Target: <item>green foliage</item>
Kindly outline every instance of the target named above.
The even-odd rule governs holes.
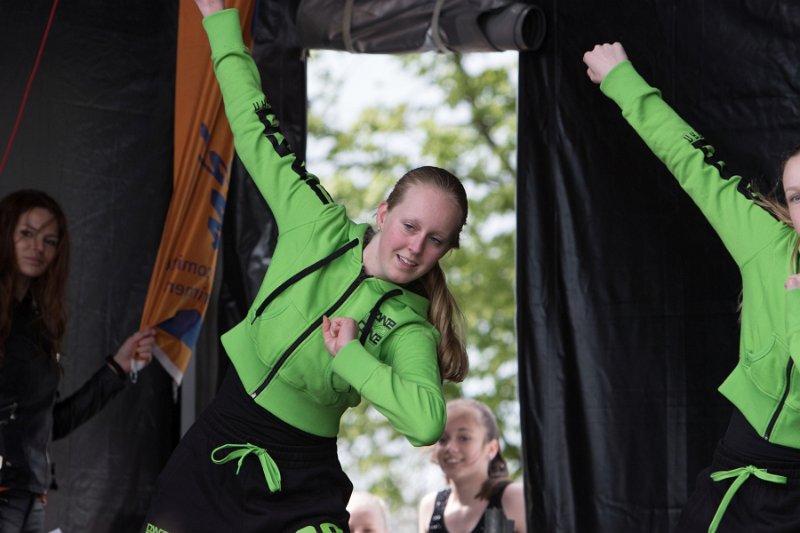
[[[470,198],[470,214],[461,239],[461,249],[451,252],[442,262],[451,287],[467,319],[467,332],[471,369],[464,384],[446,384],[446,397],[470,396],[486,402],[497,414],[506,439],[502,448],[513,472],[519,472],[520,447],[516,376],[515,304],[514,299],[514,232],[516,137],[516,60],[499,65],[483,56],[470,56],[425,54],[387,58],[404,75],[426,81],[425,92],[413,100],[366,108],[349,124],[335,116],[347,72],[336,74],[323,69],[324,90],[312,95],[309,120],[309,154],[312,146],[321,146],[319,155],[309,157],[309,168],[324,166],[323,183],[356,220],[373,222],[376,205],[386,197],[391,186],[406,170],[426,164],[447,168],[463,179]],[[415,509],[420,497],[438,486],[414,486],[415,469],[403,465],[429,463],[428,459],[414,450],[373,408],[363,403],[345,415],[339,437],[343,465],[361,490],[369,490],[384,497],[393,511]]]

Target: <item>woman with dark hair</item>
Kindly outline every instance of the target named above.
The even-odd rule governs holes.
[[[419,532],[424,533],[442,532],[459,533],[481,533],[493,531],[522,533],[526,531],[526,521],[523,485],[510,480],[507,464],[500,449],[500,434],[495,416],[485,404],[471,399],[458,399],[447,402],[447,421],[444,433],[434,447],[434,460],[441,468],[448,484],[447,489],[427,494],[419,504]]]
[[[134,356],[146,364],[151,360],[155,331],[147,329],[133,334],[79,390],[66,399],[56,402],[57,390],[63,372],[59,362],[66,326],[66,309],[65,296],[69,257],[69,239],[65,216],[57,202],[44,192],[35,190],[19,190],[0,200],[0,533],[41,533],[44,526],[44,501],[50,474],[47,450],[49,440],[63,437],[95,414],[124,387]]]

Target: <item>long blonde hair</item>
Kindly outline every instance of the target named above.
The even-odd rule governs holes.
[[[430,301],[428,320],[439,330],[441,337],[438,349],[438,361],[442,381],[462,382],[468,371],[468,361],[464,338],[464,319],[457,302],[447,286],[445,274],[438,263],[419,279]],[[451,247],[459,248],[459,234],[467,219],[468,208],[466,192],[460,180],[451,173],[438,167],[424,166],[409,171],[398,181],[386,200],[389,209],[401,203],[407,191],[414,185],[425,185],[432,186],[450,195],[460,208],[462,215],[459,227]]]

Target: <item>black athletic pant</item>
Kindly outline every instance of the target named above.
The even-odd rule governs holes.
[[[746,478],[733,496],[718,525],[717,533],[800,533],[800,450],[770,443],[760,437],[739,411],[735,410],[725,435],[718,445],[711,464],[698,475],[695,492],[691,495],[674,533],[706,533],[726,493],[736,479],[736,475],[717,481],[710,478],[713,472],[738,471],[740,476],[748,466],[766,470],[772,480],[761,479],[751,472],[746,472]],[[772,476],[785,477],[785,483],[775,481]]]
[[[307,532],[332,533],[348,531],[346,505],[353,488],[338,461],[335,438],[324,438],[308,434],[284,423],[255,404],[245,392],[236,373],[230,370],[217,397],[182,439],[159,478],[143,530],[148,533],[216,533],[239,532],[268,533]],[[256,454],[245,455],[237,475],[237,460],[217,465],[211,459],[212,451],[224,444],[246,444],[264,449],[275,462],[280,472],[281,489],[273,493],[269,491],[262,467]],[[225,453],[215,453],[217,459]]]

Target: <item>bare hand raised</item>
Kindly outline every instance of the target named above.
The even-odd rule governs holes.
[[[195,2],[203,16],[204,17],[221,10],[224,9],[224,0],[195,0]]]
[[[591,81],[599,85],[607,74],[619,63],[628,59],[625,51],[623,47],[618,41],[612,44],[607,43],[595,45],[593,49],[585,53],[583,57],[583,61],[587,66],[587,74]]]

